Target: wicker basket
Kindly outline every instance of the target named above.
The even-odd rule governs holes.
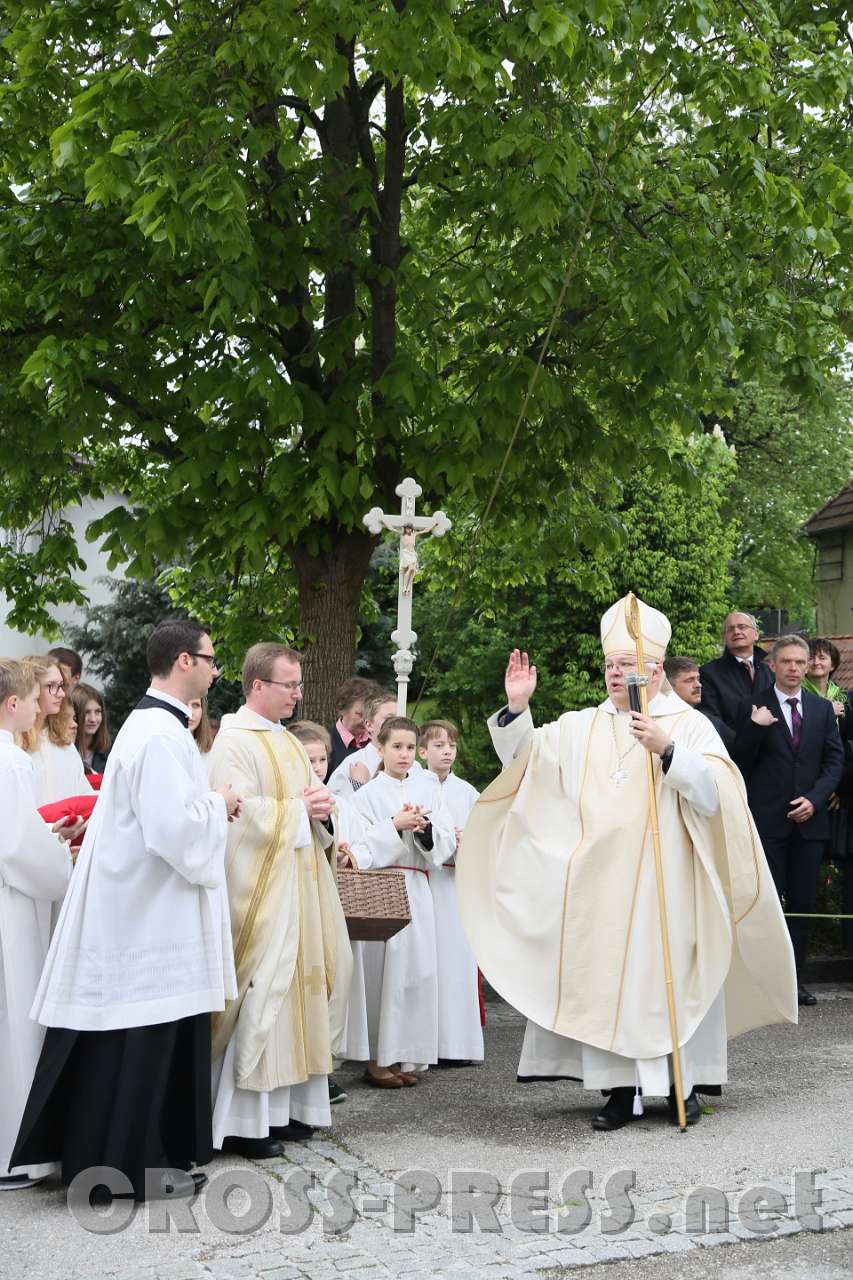
[[[386,941],[410,923],[411,915],[405,883],[404,871],[388,870],[359,871],[337,868],[338,888],[350,938],[354,941]]]

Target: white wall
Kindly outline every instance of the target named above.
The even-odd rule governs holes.
[[[108,575],[107,556],[102,552],[100,544],[86,542],[85,529],[91,522],[125,502],[119,493],[111,493],[100,499],[86,499],[63,513],[74,529],[79,553],[86,565],[85,570],[75,571],[72,576],[82,587],[91,606],[106,603],[112,598],[106,584],[98,580]],[[9,628],[6,623],[10,605],[0,583],[0,656],[17,657],[44,650],[61,641],[50,641],[39,635],[27,635]],[[63,604],[52,611],[60,627],[82,624],[85,611],[73,605]],[[122,576],[119,568],[109,576]]]

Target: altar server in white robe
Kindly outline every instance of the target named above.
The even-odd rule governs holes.
[[[382,757],[378,745],[378,736],[386,719],[396,715],[396,696],[386,690],[380,690],[365,699],[365,727],[369,740],[366,745],[347,756],[332,772],[327,781],[328,788],[337,797],[351,798],[356,791],[375,776],[380,766]],[[412,765],[411,774],[415,775],[422,770],[416,759]]]
[[[36,674],[40,688],[37,718],[33,728],[20,736],[20,745],[32,757],[37,805],[49,804],[71,797],[93,793],[93,788],[86,777],[82,760],[74,744],[74,735],[70,731],[73,715],[60,664],[49,655],[37,655],[28,659]]]
[[[29,1016],[48,946],[51,904],[62,899],[67,887],[72,864],[67,841],[82,828],[82,822],[46,824],[37,813],[32,759],[14,742],[13,735],[31,730],[37,716],[40,687],[34,670],[28,663],[2,659],[0,663],[0,793],[2,797],[2,830],[0,834],[0,1080],[0,1190],[31,1186],[52,1171],[50,1163],[10,1169],[10,1158],[42,1044],[44,1030]]]
[[[529,1017],[518,1078],[573,1077],[590,1090],[611,1089],[609,1101],[592,1120],[596,1130],[617,1129],[643,1111],[641,1095],[668,1097],[670,1119],[677,1121],[670,1060],[671,1046],[649,817],[645,752],[653,757],[668,915],[673,982],[688,1123],[701,1118],[696,1087],[726,1082],[726,1038],[760,1025],[797,1019],[796,981],[790,941],[740,777],[709,721],[660,684],[670,625],[662,613],[639,604],[648,680],[649,715],[629,711],[627,677],[637,666],[623,599],[609,609],[600,622],[607,699],[598,707],[565,714],[555,723],[535,729],[528,706],[537,676],[524,653],[512,652],[506,674],[507,707],[488,722],[504,772],[483,794],[471,814],[456,863],[462,920],[483,974],[501,995]]]
[[[454,857],[430,875],[429,883],[434,905],[437,952],[438,1014],[438,1065],[454,1066],[484,1060],[484,1046],[479,1003],[477,965],[465,936],[457,901]],[[451,721],[437,719],[425,722],[420,729],[419,750],[425,769],[424,778],[433,786],[432,813],[443,809],[448,815],[458,843],[479,792],[471,785],[453,772],[458,746],[458,729]]]
[[[239,812],[239,799],[230,784],[211,791],[201,758],[187,729],[189,700],[206,692],[216,675],[215,655],[207,631],[195,620],[167,619],[154,629],[146,646],[152,685],[117,735],[49,951],[31,1014],[48,1029],[12,1160],[25,1165],[60,1160],[65,1183],[92,1166],[108,1166],[119,1174],[96,1193],[148,1198],[190,1196],[207,1181],[205,1174],[186,1171],[211,1157],[210,1014],[236,992],[224,868],[228,819]]]
[[[411,719],[393,716],[385,721],[376,741],[382,756],[382,766],[374,778],[357,792],[354,804],[366,823],[365,843],[374,867],[403,868],[412,921],[385,943],[371,942],[363,945],[370,1056],[365,1079],[376,1087],[395,1088],[418,1083],[416,1070],[437,1062],[437,980],[434,911],[429,885],[430,872],[456,853],[455,834],[446,813],[429,813],[434,788],[425,783],[423,771],[413,776],[411,769],[417,748],[418,726]]]
[[[341,904],[326,851],[333,839],[325,825],[335,800],[314,775],[302,744],[279,722],[290,717],[303,692],[300,654],[277,642],[262,642],[249,648],[243,666],[244,707],[223,719],[208,760],[212,782],[233,775],[243,798],[243,813],[228,837],[227,876],[239,995],[214,1022],[214,1141],[218,1147],[260,1160],[283,1155],[283,1142],[310,1138],[315,1126],[331,1125],[328,1079],[341,1030],[351,974],[351,951]]]
[[[351,940],[353,967],[342,1033],[335,1056],[338,1060],[367,1061],[370,1056],[366,1005],[363,942]],[[342,789],[342,793],[335,795],[335,805],[328,822],[333,835],[336,867],[366,870],[372,866],[372,858],[365,842],[365,823],[354,804],[352,790]],[[304,720],[289,724],[289,730],[303,745],[315,775],[321,783],[326,781],[331,740],[328,731],[321,725]],[[347,1095],[341,1086],[329,1077],[330,1104],[344,1101]]]

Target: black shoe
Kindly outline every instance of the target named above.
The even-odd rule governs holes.
[[[240,1155],[247,1159],[260,1160],[276,1158],[284,1155],[284,1147],[277,1137],[278,1131],[271,1128],[269,1137],[263,1138],[245,1138],[230,1136],[225,1138],[222,1145],[223,1152]]]
[[[611,1131],[619,1129],[636,1118],[633,1113],[633,1101],[636,1091],[630,1087],[618,1087],[611,1090],[610,1097],[602,1110],[593,1117],[591,1123],[593,1129],[600,1131]]]
[[[330,1105],[342,1102],[346,1100],[348,1096],[345,1090],[329,1077],[328,1083],[329,1099]]]
[[[471,1060],[444,1058],[439,1058],[436,1064],[437,1068],[462,1068],[472,1066]]]
[[[803,1006],[814,1006],[817,1002],[817,997],[801,984],[798,984],[798,1005]]]
[[[208,1184],[208,1174],[201,1172],[190,1172],[174,1169],[164,1169],[153,1183],[146,1183],[146,1200],[153,1200],[187,1198],[192,1198]],[[112,1193],[103,1183],[95,1186],[90,1194],[90,1205],[108,1208],[114,1199],[135,1199],[135,1192]]]
[[[686,1125],[690,1126],[697,1123],[702,1118],[702,1110],[694,1088],[684,1101]],[[674,1090],[672,1086],[669,1091],[668,1106],[670,1119],[674,1124],[678,1124],[678,1118]]]
[[[271,1126],[270,1133],[280,1140],[293,1142],[306,1141],[314,1136],[315,1130],[313,1126],[307,1125],[295,1119],[291,1119],[287,1126]]]

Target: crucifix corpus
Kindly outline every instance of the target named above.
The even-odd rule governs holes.
[[[421,486],[411,477],[406,477],[395,491],[401,499],[400,515],[388,515],[378,507],[372,508],[362,519],[371,533],[378,535],[385,529],[399,536],[399,574],[397,627],[390,637],[396,646],[393,661],[397,683],[397,715],[406,715],[407,688],[414,663],[413,647],[418,635],[411,629],[413,584],[419,569],[415,540],[422,535],[443,536],[451,527],[451,522],[443,511],[435,511],[432,516],[415,516],[415,502],[423,492]]]

